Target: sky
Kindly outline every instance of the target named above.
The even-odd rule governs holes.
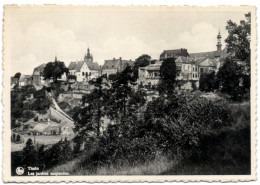
[[[159,7],[147,8],[122,8],[105,7],[101,8],[73,7],[32,7],[13,7],[5,10],[4,30],[7,37],[5,44],[10,61],[12,76],[17,72],[24,74],[32,74],[34,68],[43,63],[53,61],[56,55],[59,61],[64,61],[67,67],[71,61],[79,61],[83,59],[88,47],[96,63],[102,65],[104,60],[122,57],[124,59],[130,59],[134,60],[143,54],[148,54],[154,59],[158,59],[163,50],[184,48],[188,49],[189,53],[195,52],[212,51],[216,50],[217,37],[219,30],[222,36],[222,48],[224,48],[224,40],[228,34],[225,28],[229,19],[238,23],[243,19],[246,12],[221,10],[207,11],[197,9],[192,11]]]

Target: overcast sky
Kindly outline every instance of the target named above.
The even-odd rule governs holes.
[[[34,67],[47,62],[53,61],[56,53],[59,60],[64,61],[67,66],[71,61],[82,60],[89,46],[95,61],[102,65],[105,59],[120,58],[134,60],[142,54],[146,54],[151,55],[153,59],[158,59],[160,53],[164,50],[170,49],[187,48],[189,53],[216,50],[216,38],[219,28],[222,36],[222,45],[227,35],[225,28],[228,20],[232,20],[238,22],[243,19],[246,12],[236,11],[184,11],[159,8],[147,9],[128,9],[124,8],[120,9],[104,8],[100,9],[61,7],[51,8],[27,8],[23,7],[6,10],[5,15],[6,20],[5,25],[6,34],[9,36],[7,41],[10,46],[8,53],[10,55],[12,76],[18,71],[24,74],[32,74]]]

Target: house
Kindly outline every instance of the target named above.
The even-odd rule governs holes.
[[[197,63],[192,59],[187,58],[187,57],[180,56],[175,59],[176,67],[176,80],[179,81],[194,81],[198,87],[199,73],[199,67]],[[139,77],[138,82],[139,84],[148,85],[157,85],[160,80],[160,68],[163,62],[164,61],[157,61],[155,63],[144,67],[140,67],[139,70]]]
[[[40,86],[44,84],[45,82],[43,76],[43,72],[46,65],[47,64],[42,64],[40,65],[35,68],[34,69],[32,76],[32,81],[33,85],[38,86]]]
[[[18,80],[18,84],[20,87],[28,85],[31,85],[32,83],[32,77],[29,75],[21,75],[20,79]]]
[[[115,58],[111,60],[105,60],[105,62],[103,66],[102,67],[102,75],[106,75],[107,77],[112,74],[120,73],[121,72],[128,66],[133,66],[134,63],[135,62],[130,59],[131,60],[122,60],[121,56],[119,59],[115,59]]]
[[[189,53],[188,53],[187,49],[182,48],[180,49],[168,50],[164,50],[160,55],[160,57],[159,57],[161,61],[167,58],[176,58],[180,56],[187,57],[189,57]]]
[[[80,82],[85,81],[90,81],[88,80],[94,79],[100,76],[100,66],[95,62],[93,62],[93,57],[90,53],[89,47],[83,61],[79,61],[71,62],[68,67],[69,71],[69,79],[71,82],[76,81]]]
[[[204,73],[208,73],[207,74],[214,72],[213,71],[217,72],[221,64],[221,61],[215,58],[204,58],[206,59],[202,59],[198,61],[199,71],[200,75]]]
[[[33,134],[38,135],[59,135],[61,132],[61,130],[58,123],[52,121],[48,119],[48,120],[49,121],[45,122],[36,123],[33,129],[31,129],[31,132],[33,132]]]

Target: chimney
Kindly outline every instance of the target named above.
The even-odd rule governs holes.
[[[121,56],[120,59],[119,57],[120,61],[122,60]]]

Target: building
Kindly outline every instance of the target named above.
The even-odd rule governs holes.
[[[35,68],[34,69],[32,76],[32,81],[33,85],[38,86],[40,86],[44,84],[45,83],[43,75],[44,67],[45,69],[46,64],[42,64],[40,65]]]
[[[28,85],[32,85],[32,76],[30,75],[21,75],[20,79],[18,80],[18,84],[20,87]]]
[[[160,58],[161,61],[167,58],[178,58],[180,56],[187,57],[185,58],[189,57],[189,53],[188,53],[187,49],[181,48],[182,49],[169,50],[165,50],[161,53]]]
[[[199,73],[199,67],[195,60],[182,56],[178,56],[175,61],[176,65],[176,80],[179,81],[194,81],[198,87]],[[160,76],[160,68],[162,64],[163,61],[158,61],[153,64],[147,65],[149,66],[141,67],[139,69],[139,77],[138,82],[139,84],[148,85],[157,85],[161,77]]]
[[[102,68],[102,75],[104,75],[108,76],[112,74],[115,74],[121,72],[128,66],[133,66],[134,63],[135,62],[130,59],[131,60],[122,60],[121,56],[119,59],[115,59],[115,58],[111,60],[105,60],[105,62]]]
[[[72,76],[76,77],[74,79],[79,82],[86,81],[93,79],[94,79],[100,76],[100,69],[99,65],[95,62],[93,62],[93,57],[90,53],[89,47],[83,61],[81,61],[71,62],[68,67],[70,76],[69,78],[73,80]]]
[[[49,79],[45,80],[44,79],[43,75],[44,69],[46,66],[45,62],[44,64],[42,64],[35,68],[34,69],[32,76],[32,84],[36,86],[41,86],[45,85],[48,86],[48,83],[53,82],[53,79]],[[63,73],[60,78],[59,78],[56,80],[63,81],[67,81],[67,77],[66,73]],[[62,61],[58,61],[56,55],[55,58],[54,62],[60,62]]]
[[[200,75],[204,73],[208,73],[207,74],[214,72],[213,71],[217,72],[221,64],[221,61],[219,59],[213,58],[204,58],[206,59],[202,59],[197,61],[199,68],[199,73]]]
[[[206,58],[222,60],[222,59],[226,58],[227,54],[227,50],[226,46],[222,51],[221,37],[222,39],[220,32],[219,32],[217,36],[217,50],[213,51],[202,52],[194,53],[190,53],[190,57],[195,59],[196,60],[204,59]]]
[[[203,52],[197,53],[188,53],[187,49],[186,49],[164,50],[160,56],[160,61],[158,61],[154,64],[151,64],[145,67],[139,67],[139,75],[138,84],[142,83],[144,85],[157,85],[160,79],[160,66],[162,65],[162,61],[168,58],[175,58],[176,68],[176,75],[177,84],[180,89],[190,89],[193,82],[198,87],[201,74],[206,73],[208,74],[214,71],[217,72],[219,68],[222,64],[223,59],[227,56],[227,50],[225,47],[222,51],[221,37],[220,31],[217,36],[217,45],[216,51]]]

